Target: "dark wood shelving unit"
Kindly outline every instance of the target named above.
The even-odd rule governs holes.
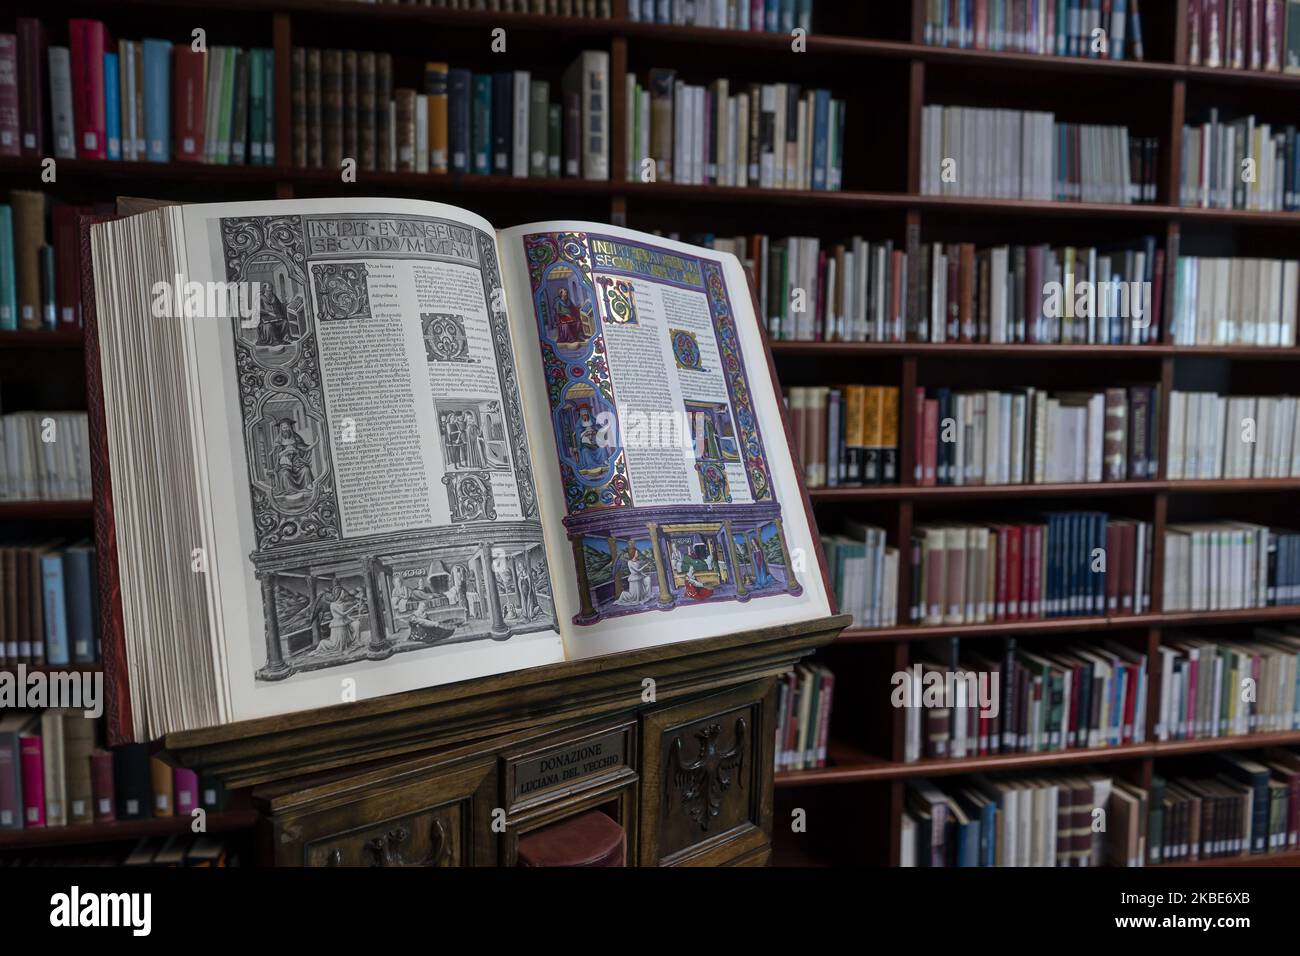
[[[189,816],[170,816],[63,826],[0,831],[0,851],[22,850],[79,844],[93,845],[190,832],[193,821]],[[249,829],[256,823],[256,813],[250,808],[208,814],[206,821],[206,833],[225,833]]]
[[[397,194],[507,211],[493,219],[501,227],[535,218],[534,209],[571,219],[576,207],[630,228],[691,230],[673,221],[682,209],[728,222],[719,232],[813,233],[835,240],[853,232],[902,243],[909,231],[970,229],[1005,240],[1109,224],[1115,236],[1149,231],[1168,254],[1162,327],[1167,327],[1175,256],[1211,239],[1249,255],[1267,239],[1269,254],[1300,255],[1300,213],[1184,208],[1172,204],[1177,194],[1181,127],[1199,106],[1212,105],[1215,88],[1256,92],[1266,115],[1270,97],[1300,93],[1300,76],[1199,68],[1186,65],[1186,0],[1160,0],[1142,5],[1151,25],[1147,47],[1162,58],[1135,62],[940,48],[922,44],[925,0],[911,0],[911,17],[898,26],[880,4],[834,9],[837,32],[810,34],[805,54],[792,53],[789,36],[631,22],[625,0],[614,0],[612,20],[458,11],[335,0],[224,0],[218,14],[209,0],[119,0],[98,6],[83,0],[20,0],[20,10],[53,24],[68,16],[121,17],[133,27],[148,21],[150,36],[187,36],[195,11],[211,12],[230,27],[224,39],[215,28],[210,41],[274,47],[276,62],[277,166],[229,166],[58,160],[58,183],[43,184],[35,161],[0,159],[0,183],[93,199],[160,194],[191,200]],[[373,49],[385,35],[410,53],[419,37],[421,56],[470,59],[497,26],[546,46],[552,40],[608,49],[611,55],[611,181],[360,172],[356,183],[343,184],[335,170],[292,168],[289,80],[292,46],[317,44],[328,29],[338,32],[328,45]],[[844,93],[869,92],[871,106],[902,129],[902,143],[849,138],[842,193],[625,182],[623,73],[649,65],[677,67],[698,81],[735,74],[825,85]],[[1079,95],[1093,81],[1134,93],[1133,109],[1162,143],[1157,203],[1132,205],[920,196],[920,110],[956,83],[972,105],[1024,107],[1013,84],[1058,92],[1071,121],[1103,121],[1111,100]],[[944,384],[927,366],[933,359],[979,369],[989,383],[1010,384],[1041,362],[1048,369],[1096,369],[1097,385],[1139,377],[1160,383],[1162,399],[1158,433],[1162,461],[1168,433],[1168,396],[1184,361],[1275,374],[1300,357],[1298,349],[1174,346],[1162,338],[1153,345],[1011,345],[903,343],[772,342],[774,364],[782,380],[869,381],[897,383],[906,397],[917,385]],[[897,863],[905,781],[919,775],[1048,768],[1098,761],[1123,767],[1146,786],[1161,758],[1300,741],[1300,734],[1270,735],[1039,754],[902,764],[903,714],[895,709],[881,727],[868,727],[871,747],[845,743],[869,721],[861,695],[836,694],[830,768],[779,775],[778,816],[785,796],[801,802],[831,789],[846,793],[836,813],[866,815],[870,831],[849,854],[854,862]],[[908,543],[920,509],[969,501],[977,509],[1063,501],[1076,507],[1089,498],[1137,500],[1154,527],[1153,609],[1161,606],[1164,531],[1171,511],[1190,497],[1214,499],[1207,517],[1230,516],[1257,491],[1279,502],[1300,489],[1300,480],[1168,481],[1162,464],[1156,479],[1112,484],[816,489],[811,495],[819,523],[868,507],[896,545]],[[1132,632],[1154,656],[1166,628],[1300,620],[1300,607],[1070,618],[934,627],[850,628],[827,651],[839,673],[879,677],[908,666],[913,642],[954,637],[1040,636],[1050,640],[1107,632]],[[49,333],[0,333],[0,356],[50,367],[81,339]],[[0,502],[0,521],[90,520],[91,506],[81,502]],[[912,475],[917,451],[905,417],[901,431],[900,474]],[[850,128],[875,128],[877,119],[852,101]],[[904,82],[893,87],[863,75],[873,70],[895,70]],[[902,562],[897,606],[906,608],[910,568]],[[1159,698],[1159,673],[1151,670],[1148,700],[1153,710]],[[1300,852],[1257,858],[1296,865]],[[815,861],[818,854],[801,846],[791,860]],[[896,155],[863,157],[863,147]],[[1232,860],[1212,860],[1197,865],[1239,865]]]

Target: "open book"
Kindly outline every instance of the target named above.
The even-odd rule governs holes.
[[[136,738],[361,699],[527,667],[815,618],[830,613],[822,570],[746,277],[737,258],[611,226],[550,221],[500,231],[465,209],[418,200],[350,199],[171,206],[91,227],[93,274],[114,533],[132,727]]]

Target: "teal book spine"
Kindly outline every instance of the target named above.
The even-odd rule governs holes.
[[[58,553],[44,555],[41,560],[43,601],[45,622],[45,658],[48,665],[65,665],[70,663],[62,557]]]
[[[40,247],[39,255],[41,282],[42,323],[44,328],[54,332],[57,328],[57,295],[56,282],[55,255],[53,246],[48,243]]]
[[[264,107],[263,159],[264,165],[274,165],[276,161],[276,152],[275,147],[276,135],[274,63],[273,51],[267,47],[261,50],[262,56]]]
[[[472,137],[473,149],[473,159],[472,170],[474,174],[487,175],[491,172],[492,124],[492,104],[493,78],[491,74],[475,74],[473,79]]]
[[[265,113],[266,99],[264,86],[266,77],[263,62],[263,49],[253,48],[248,51],[248,141],[247,146],[250,165],[261,165],[265,164],[264,153]]]
[[[169,41],[160,39],[145,39],[142,44],[143,56],[146,157],[151,162],[168,162],[171,157],[171,71],[172,45]]]
[[[0,331],[12,331],[17,329],[18,306],[17,301],[15,252],[12,209],[8,204],[0,205]]]
[[[120,91],[119,78],[119,59],[117,53],[106,53],[103,59],[106,131],[106,157],[110,160],[118,160],[122,158]]]

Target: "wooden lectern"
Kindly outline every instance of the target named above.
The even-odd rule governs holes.
[[[574,819],[595,810],[622,828],[621,858],[629,866],[764,865],[771,854],[776,678],[848,625],[850,616],[841,616],[521,671],[302,713],[168,735],[164,745],[173,762],[218,776],[228,787],[250,786],[260,816],[258,862],[293,866],[512,866],[520,864],[519,842],[555,826],[544,857],[553,861],[568,834],[600,833],[606,839],[609,828]],[[585,847],[575,846],[574,861],[584,860]]]

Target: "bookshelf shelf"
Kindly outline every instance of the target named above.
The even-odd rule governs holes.
[[[19,665],[12,663],[0,664],[0,673],[16,673],[20,665],[29,673],[59,674],[64,673],[99,673],[104,669],[102,664],[70,664],[66,665],[30,664]]]
[[[28,351],[44,349],[76,349],[82,346],[83,338],[79,331],[74,333],[51,331],[0,331],[0,352],[11,351]]]
[[[88,824],[0,831],[0,851],[75,844],[99,844],[190,832],[192,822],[190,817],[173,816]],[[226,832],[251,828],[257,820],[255,812],[250,808],[209,814],[206,823],[207,833]]]
[[[92,516],[93,506],[91,501],[0,501],[0,521],[24,520],[88,519]]]
[[[1273,479],[1240,479],[1021,484],[1015,485],[916,486],[906,484],[819,488],[810,490],[809,495],[814,503],[825,503],[903,499],[936,501],[1019,498],[1102,497],[1154,494],[1160,492],[1172,494],[1234,494],[1300,491],[1300,478],[1277,478]]]
[[[1192,860],[1184,860],[1150,865],[1156,867],[1251,867],[1300,866],[1300,850],[1288,850],[1264,854],[1256,854],[1228,857],[1215,857]]]
[[[1158,742],[1108,747],[947,759],[925,759],[912,762],[889,761],[867,755],[843,744],[833,744],[827,749],[833,765],[813,770],[790,771],[777,774],[776,784],[783,787],[907,779],[914,777],[946,776],[1012,770],[1022,770],[1087,763],[1103,763],[1145,758],[1153,759],[1227,750],[1241,750],[1300,744],[1300,731],[1185,741]]]

